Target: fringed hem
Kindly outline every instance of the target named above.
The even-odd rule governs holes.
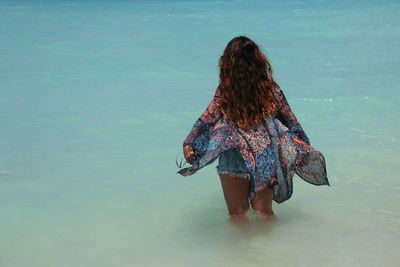
[[[248,173],[240,173],[236,172],[222,171],[218,171],[217,169],[217,173],[222,174],[227,174],[232,176],[236,176],[242,179],[251,180],[251,175]]]

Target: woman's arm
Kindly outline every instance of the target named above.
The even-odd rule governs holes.
[[[274,93],[276,101],[278,105],[279,111],[279,113],[284,121],[283,122],[289,129],[292,133],[296,134],[298,137],[309,145],[310,145],[310,143],[309,139],[297,119],[295,115],[292,111],[286,98],[282,90],[279,86],[279,85],[275,83]]]
[[[184,139],[183,146],[190,144],[201,134],[206,130],[208,130],[211,125],[215,124],[216,121],[220,118],[221,114],[220,108],[219,108],[221,100],[220,93],[220,88],[218,87],[215,92],[214,96],[212,100],[209,104],[206,109],[201,116],[197,119],[192,128],[192,129],[186,138]]]

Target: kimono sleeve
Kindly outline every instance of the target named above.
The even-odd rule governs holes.
[[[275,97],[279,110],[279,114],[280,114],[284,124],[289,128],[290,132],[291,132],[297,135],[298,137],[309,145],[310,145],[310,142],[308,137],[304,131],[298,120],[295,115],[292,111],[290,106],[282,90],[279,86],[279,85],[275,83],[274,93]]]
[[[221,117],[221,112],[219,107],[221,100],[219,86],[215,92],[214,97],[200,117],[196,121],[193,126],[190,132],[184,140],[183,145],[184,146],[188,144],[193,144],[194,140],[201,135],[208,131],[212,125],[216,123],[216,121]]]

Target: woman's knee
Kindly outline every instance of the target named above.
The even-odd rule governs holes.
[[[273,192],[271,189],[265,188],[264,189],[257,192],[254,197],[251,201],[251,205],[253,209],[259,212],[268,213],[272,213],[272,204]]]
[[[234,216],[246,216],[249,209],[249,205],[243,205],[245,206],[228,207],[228,211],[229,215]]]

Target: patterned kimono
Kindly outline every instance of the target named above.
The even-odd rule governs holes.
[[[195,152],[196,160],[188,167],[182,169],[177,172],[184,176],[192,175],[198,170],[212,163],[223,151],[235,148],[239,151],[251,176],[250,199],[253,199],[256,192],[265,188],[273,189],[273,200],[280,204],[291,197],[293,190],[292,180],[295,173],[304,180],[314,185],[326,185],[330,186],[327,175],[325,159],[322,153],[312,147],[308,138],[291,109],[281,88],[275,83],[273,93],[278,105],[278,110],[277,114],[262,122],[257,129],[252,129],[245,131],[233,123],[233,127],[228,127],[228,123],[222,115],[219,107],[221,102],[219,86],[216,90],[213,99],[204,112],[196,121],[191,131],[184,141],[183,145],[191,144]]]

